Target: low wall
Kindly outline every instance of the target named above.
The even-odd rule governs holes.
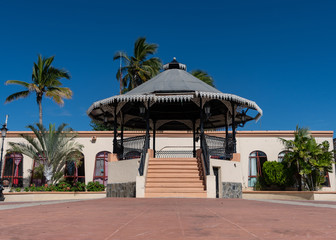
[[[336,201],[336,192],[332,192],[314,191],[310,192],[306,191],[243,191],[243,199],[261,199],[282,200],[306,200],[327,201]]]
[[[118,197],[131,198],[135,198],[136,196],[136,182],[129,182],[127,183],[119,183],[107,184],[107,188],[106,189],[107,193],[106,196],[109,197]]]
[[[222,198],[242,198],[242,185],[241,183],[229,182],[222,182]]]
[[[22,202],[41,201],[62,200],[72,200],[97,199],[104,198],[106,197],[106,193],[105,191],[103,192],[14,192],[4,193],[5,198],[5,202]]]
[[[129,159],[131,160],[126,160],[111,162],[108,163],[108,184],[134,182],[136,181],[136,177],[138,174],[138,167],[139,159]]]

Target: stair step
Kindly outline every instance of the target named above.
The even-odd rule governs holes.
[[[206,192],[200,193],[147,193],[146,191],[145,196],[147,198],[205,198],[207,197],[207,193]]]
[[[199,177],[199,174],[193,173],[177,172],[168,172],[170,173],[164,172],[154,172],[156,173],[151,173],[147,174],[147,178],[153,177],[176,178],[182,178],[187,177],[185,178],[192,177]]]
[[[173,188],[203,188],[203,186],[202,182],[196,181],[198,182],[147,182],[146,184],[146,188],[153,187],[157,187],[166,188],[164,187]]]
[[[152,173],[194,173],[198,174],[200,172],[196,169],[168,169],[156,168],[154,169],[150,168],[152,169],[148,169],[147,174]]]
[[[182,188],[174,187],[147,187],[146,189],[146,193],[152,192],[161,193],[195,193],[204,192],[204,191],[203,187],[197,187],[199,188],[193,187],[180,187]]]
[[[150,158],[149,161],[197,161],[197,159],[195,158]]]
[[[148,169],[182,169],[180,168],[185,169],[194,169],[198,170],[198,169],[197,165],[193,164],[194,165],[182,165],[184,166],[172,165],[167,164],[163,165],[150,165],[149,164]]]
[[[149,166],[156,165],[188,165],[186,166],[191,165],[197,165],[197,162],[195,161],[190,162],[192,161],[151,161],[153,162],[149,162]]]
[[[199,177],[188,177],[178,178],[174,177],[170,178],[166,177],[167,178],[161,177],[147,177],[147,178],[146,182],[149,183],[156,182],[154,183],[164,182],[168,182],[172,183],[177,182],[186,182],[184,183],[191,182],[195,182],[200,180]]]
[[[208,196],[204,188],[203,182],[200,178],[200,174],[196,158],[150,158],[148,164],[148,168],[146,180],[145,197],[182,197],[205,198]]]

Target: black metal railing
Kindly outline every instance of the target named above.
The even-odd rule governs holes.
[[[210,174],[209,169],[210,164],[209,161],[210,156],[209,154],[209,150],[205,136],[205,134],[202,134],[200,135],[201,139],[201,147],[204,163],[204,164],[206,175],[209,175]]]
[[[141,177],[142,175],[143,177],[145,163],[146,159],[147,152],[149,148],[149,135],[145,135],[144,145],[143,146],[141,154],[140,162],[138,170]]]
[[[120,139],[117,142],[117,151],[118,159],[121,160],[125,160],[129,159],[140,158],[142,153],[146,137],[146,135],[142,135],[142,136],[131,137],[129,138],[123,139],[123,146]]]
[[[204,134],[210,157],[212,158],[228,160],[232,159],[233,147],[233,143],[232,138],[225,138],[207,135]]]
[[[193,153],[192,146],[166,146],[161,149],[157,151],[156,150],[155,157],[158,158],[179,158],[177,157],[184,158],[191,158],[193,157]],[[190,150],[187,149],[189,148]]]

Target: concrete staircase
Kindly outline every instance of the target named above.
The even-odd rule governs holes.
[[[149,158],[148,168],[146,180],[145,197],[171,197],[202,198],[206,198],[207,196],[203,182],[200,177],[201,176],[200,172],[196,158]]]

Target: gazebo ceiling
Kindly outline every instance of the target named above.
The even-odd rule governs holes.
[[[257,120],[262,116],[262,111],[256,103],[236,95],[223,93],[207,84],[185,71],[185,65],[178,63],[175,59],[170,63],[163,66],[165,70],[153,78],[130,91],[122,95],[115,96],[93,103],[86,113],[93,119],[102,122],[114,122],[115,118],[120,125],[121,121],[125,127],[140,129],[146,128],[146,125],[140,113],[139,107],[143,106],[149,109],[149,116],[152,122],[156,122],[157,130],[192,130],[193,121],[198,127],[200,120],[200,109],[207,105],[211,109],[204,124],[204,128],[217,128],[224,127],[227,121],[228,125],[232,125],[232,110],[234,109],[234,117],[236,124],[243,123],[254,119]],[[257,110],[256,116],[251,116],[247,114],[247,110]],[[115,112],[117,115],[116,119],[114,116]]]

